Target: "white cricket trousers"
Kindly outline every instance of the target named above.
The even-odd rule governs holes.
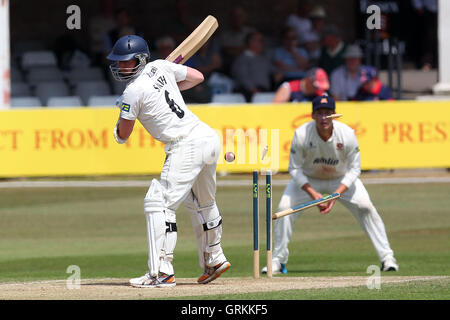
[[[374,246],[380,260],[382,262],[386,256],[393,256],[393,252],[390,247],[383,222],[372,202],[366,189],[360,179],[357,179],[353,185],[345,192],[341,196],[338,200],[342,204],[349,209],[369,238]],[[273,257],[283,264],[287,264],[289,254],[288,245],[291,238],[295,222],[302,212],[299,212],[274,220],[273,231],[274,240],[273,249]],[[279,211],[287,209],[299,204],[312,200],[308,194],[297,186],[295,182],[291,179],[286,187],[279,204]],[[331,194],[337,189],[341,182],[341,179],[323,180],[309,178],[310,185],[317,191],[321,193]],[[331,210],[328,214],[332,214]]]
[[[165,189],[165,207],[174,211],[176,211],[183,202],[189,193],[193,192],[197,201],[200,206],[209,205],[215,202],[216,184],[216,170],[217,162],[221,149],[221,142],[219,137],[215,131],[205,124],[201,123],[187,137],[175,142],[170,143],[165,146],[166,159],[161,173],[160,180],[161,184]]]
[[[190,213],[197,240],[200,267],[209,266],[214,266],[226,260],[220,243],[222,232],[222,220],[215,201],[216,187],[216,168],[221,149],[221,142],[217,133],[212,128],[201,122],[187,137],[175,142],[167,144],[165,148],[166,158],[161,174],[160,182],[164,189],[164,198],[166,215],[172,224],[176,222],[175,212],[183,202]],[[171,270],[170,258],[163,266],[163,270]],[[169,245],[174,249],[175,243]]]

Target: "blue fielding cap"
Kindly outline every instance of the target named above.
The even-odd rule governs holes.
[[[313,112],[321,108],[326,108],[335,111],[335,102],[333,98],[329,96],[325,95],[321,95],[323,96],[317,96],[317,97],[313,99],[312,104],[313,108]]]

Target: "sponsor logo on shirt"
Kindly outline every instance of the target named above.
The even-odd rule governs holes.
[[[322,157],[321,158],[317,158],[313,160],[313,164],[322,164],[334,166],[338,165],[339,161],[338,159],[334,159],[330,158],[326,159]]]
[[[126,103],[123,103],[121,109],[122,111],[129,112],[130,110],[130,105]]]
[[[157,69],[156,67],[152,67],[148,74],[148,76],[151,78],[152,77],[156,74],[157,70]]]

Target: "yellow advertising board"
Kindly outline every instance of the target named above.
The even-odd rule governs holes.
[[[111,134],[120,110],[113,108],[86,108],[56,109],[38,108],[0,111],[0,177],[82,175],[135,174],[152,174],[160,172],[165,157],[163,144],[152,138],[138,122],[127,144],[118,145]],[[341,121],[354,128],[360,145],[363,169],[450,167],[450,102],[389,101],[385,102],[337,102],[337,111],[345,116],[335,121]],[[218,171],[239,172],[249,172],[255,169],[269,168],[275,171],[287,171],[290,143],[294,132],[297,127],[311,120],[311,103],[292,103],[275,105],[202,105],[190,106],[191,110],[218,132],[223,142],[222,155],[219,159]],[[229,163],[224,161],[223,156],[224,151],[233,151],[236,155],[236,161]],[[267,155],[262,159],[263,148],[268,146]]]

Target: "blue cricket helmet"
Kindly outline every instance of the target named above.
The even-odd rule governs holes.
[[[114,63],[110,65],[110,69],[115,79],[121,81],[126,81],[137,76],[144,68],[150,57],[150,53],[147,42],[141,37],[134,35],[126,35],[117,40],[107,58],[109,60],[114,61]],[[138,63],[132,68],[119,68],[116,62],[136,59]]]
[[[113,47],[111,53],[107,57],[108,60],[117,61],[125,61],[130,60],[136,58],[136,54],[146,54],[149,59],[150,55],[149,49],[146,41],[142,38],[138,36],[134,35],[126,35],[117,40]]]

